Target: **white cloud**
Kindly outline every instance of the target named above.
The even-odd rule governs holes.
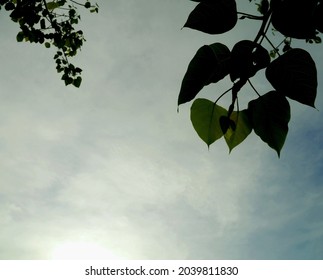
[[[305,113],[298,108],[295,114],[297,119],[292,125],[292,139],[288,139],[280,160],[271,149],[253,134],[229,155],[223,138],[212,145],[209,151],[195,133],[189,121],[189,105],[183,105],[176,114],[176,102],[181,79],[189,60],[199,46],[213,40],[197,32],[180,29],[193,5],[170,1],[157,4],[153,1],[110,1],[109,5],[103,2],[100,15],[83,18],[88,40],[79,60],[85,70],[83,87],[78,90],[63,87],[46,50],[42,51],[34,46],[23,47],[6,39],[4,44],[12,51],[11,57],[1,52],[1,58],[8,67],[2,71],[3,79],[0,108],[0,171],[0,213],[1,217],[0,258],[51,258],[53,250],[63,244],[94,244],[122,258],[176,259],[181,258],[238,258],[321,257],[321,251],[312,247],[322,248],[322,225],[317,214],[322,209],[320,168],[321,158],[319,126],[319,113],[315,112],[315,122],[309,125],[313,138],[299,138],[307,124],[298,125],[299,119],[312,117],[313,113]],[[230,44],[239,38],[233,36],[227,39]],[[316,151],[312,151],[309,141],[314,141]],[[217,91],[213,86],[207,94]],[[1,38],[13,32],[11,28]],[[227,87],[226,80],[220,87]]]

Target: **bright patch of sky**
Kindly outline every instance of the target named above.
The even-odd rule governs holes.
[[[179,114],[175,111],[181,81],[190,60],[200,46],[218,41],[227,44],[230,49],[238,40],[254,38],[257,27],[254,23],[250,26],[244,21],[239,21],[238,26],[228,34],[217,36],[205,35],[193,30],[181,29],[189,13],[197,3],[188,1],[111,0],[99,2],[101,12],[97,15],[83,15],[82,24],[87,40],[77,61],[84,70],[84,81],[80,89],[65,87],[57,74],[52,60],[53,52],[40,46],[14,42],[17,28],[2,10],[0,21],[1,54],[0,133],[0,259],[94,258],[153,259],[323,259],[323,189],[322,166],[323,159],[321,110],[323,106],[322,89],[323,82],[322,45],[311,46],[310,51],[317,63],[319,84],[316,106],[320,111],[291,102],[292,118],[288,137],[279,160],[275,152],[253,134],[229,154],[223,139],[213,144],[209,151],[194,131],[189,119],[189,104],[181,106]],[[214,99],[232,85],[226,79],[202,91],[200,96]],[[271,88],[261,77],[262,73],[253,79],[254,84],[263,94]],[[254,6],[246,0],[240,8],[245,12]],[[248,99],[257,97],[251,89],[244,91]]]

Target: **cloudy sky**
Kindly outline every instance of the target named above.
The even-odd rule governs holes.
[[[16,43],[15,37],[18,29],[3,10],[0,15],[1,62],[0,125],[0,259],[110,258],[129,259],[323,259],[323,161],[322,132],[323,84],[322,45],[310,46],[309,51],[317,61],[320,85],[316,104],[317,110],[291,102],[292,118],[288,137],[279,159],[274,151],[253,134],[230,154],[223,139],[214,143],[209,150],[195,132],[189,120],[190,104],[182,105],[178,114],[176,104],[181,81],[190,60],[201,45],[223,41],[230,49],[237,41],[247,38],[253,40],[258,22],[248,26],[247,21],[240,21],[235,29],[226,35],[212,36],[181,28],[196,3],[185,0],[101,0],[99,15],[83,15],[82,25],[87,41],[76,62],[84,69],[83,83],[80,89],[65,87],[56,72],[52,57],[55,50],[25,43]],[[217,96],[231,86],[228,78],[204,90],[199,96],[215,100]],[[252,80],[262,94],[272,88],[264,81],[263,72]],[[244,11],[255,7],[247,0],[239,0],[239,10]],[[242,91],[248,100],[256,97],[251,88]],[[225,97],[219,104],[226,104]]]

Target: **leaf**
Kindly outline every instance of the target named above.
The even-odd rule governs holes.
[[[250,101],[248,107],[248,112],[250,116],[252,126],[256,134],[265,142],[272,148],[277,151],[278,156],[280,156],[280,152],[284,144],[288,131],[288,125],[290,118],[290,107],[289,103],[285,97],[281,94],[275,91],[271,91],[266,94],[262,96],[255,100]]]
[[[242,40],[235,44],[232,50],[231,55],[231,68],[230,75],[231,81],[235,81],[236,79],[241,78],[246,79],[255,75],[257,71],[264,68],[268,66],[270,62],[270,57],[268,52],[265,48],[258,44],[252,41],[246,40]]]
[[[22,42],[24,38],[25,37],[23,32],[18,32],[17,36],[16,37],[17,42]]]
[[[45,29],[46,27],[45,19],[43,17],[40,21],[40,23],[41,29]]]
[[[60,1],[56,2],[52,1],[53,2],[48,2],[47,5],[47,9],[50,10],[50,11],[55,9],[63,5],[62,4],[64,5],[65,4]]]
[[[274,28],[286,36],[301,39],[307,39],[315,37],[315,24],[314,15],[316,6],[318,1],[316,0],[283,0],[271,0],[272,12],[272,23]]]
[[[189,64],[186,72],[183,79],[178,99],[178,105],[188,102],[194,99],[201,89],[212,82],[215,83],[217,82],[229,74],[230,64],[230,52],[228,48],[224,45],[220,43],[215,43],[211,45],[206,45],[200,48],[195,55]]]
[[[230,119],[236,125],[234,126],[231,124],[225,134],[224,133],[225,140],[229,148],[230,153],[234,147],[235,147],[244,141],[251,132],[252,131],[252,127],[247,110],[243,110],[238,112],[235,111],[231,114]]]
[[[317,72],[315,63],[309,53],[302,49],[291,49],[272,62],[266,69],[266,76],[268,80],[276,90],[288,97],[306,105],[314,107],[317,91],[318,82],[317,81]]]
[[[75,80],[74,78],[73,85],[78,88],[79,88],[81,84],[82,80],[82,79],[79,75]]]
[[[188,18],[184,26],[190,28],[204,32],[210,34],[219,34],[224,33],[232,29],[236,25],[237,21],[237,9],[235,0],[204,0],[200,1],[194,1],[196,2],[200,2],[196,7],[191,13]]]
[[[323,33],[323,2],[320,2],[316,8],[314,17],[316,29],[320,32]]]
[[[191,107],[191,121],[195,130],[201,139],[209,146],[214,142],[223,136],[223,132],[220,125],[220,120],[221,116],[227,116],[227,110],[218,105],[211,101],[206,99],[201,99],[199,98],[194,101]]]
[[[6,11],[10,11],[15,9],[15,5],[11,2],[7,2],[5,5],[5,9]]]
[[[257,8],[258,12],[259,12],[263,15],[265,15],[267,12],[269,8],[269,1],[267,0],[261,0],[260,4],[256,4],[258,3],[255,4],[259,7]]]

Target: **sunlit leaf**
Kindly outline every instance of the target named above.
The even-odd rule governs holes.
[[[268,80],[276,90],[282,93],[288,97],[304,104],[314,107],[317,91],[317,72],[315,63],[309,53],[302,49],[291,49],[272,62],[266,69],[266,76]]]
[[[235,147],[244,141],[251,132],[252,131],[252,127],[247,110],[243,110],[238,112],[234,111],[230,116],[230,120],[234,122],[235,126],[231,125],[228,128],[225,134],[224,135],[225,139],[230,151],[231,152],[234,147]]]
[[[189,64],[188,68],[184,76],[181,87],[178,99],[178,105],[188,102],[194,99],[195,97],[203,87],[211,83],[216,83],[230,73],[230,52],[228,48],[224,45],[220,43],[215,43],[211,45],[206,45],[200,48],[195,55]]]
[[[285,142],[286,137],[288,132],[288,125],[290,118],[290,107],[289,103],[285,97],[281,94],[275,91],[272,91],[256,99],[249,102],[248,109],[253,129],[258,136],[272,148],[277,152],[278,156],[280,156],[280,152]]]
[[[230,30],[236,25],[237,21],[237,11],[236,4],[235,0],[206,0],[202,1],[194,1],[196,2],[200,2],[196,7],[191,13],[188,18],[184,26],[187,27],[211,34],[220,34],[226,32]]]
[[[194,128],[201,139],[209,146],[218,139],[223,136],[223,132],[220,125],[220,118],[227,115],[227,110],[218,105],[211,101],[206,99],[196,99],[193,103],[191,107],[191,120]]]
[[[55,9],[61,6],[61,3],[59,2],[51,1],[53,2],[48,2],[47,5],[47,9],[50,10],[50,11]]]

